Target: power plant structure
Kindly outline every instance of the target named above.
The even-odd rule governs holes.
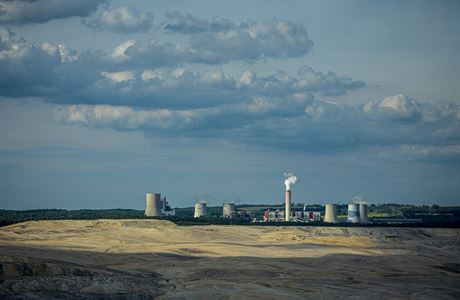
[[[175,210],[173,209],[171,209],[171,207],[166,199],[166,197],[163,197],[162,202],[162,216],[175,216]]]
[[[201,217],[206,216],[206,209],[207,205],[205,202],[201,201],[197,201],[195,204],[194,209],[194,218],[198,218]]]
[[[325,211],[324,222],[327,223],[336,223],[338,222],[337,215],[337,208],[335,204],[326,204],[325,207]]]
[[[291,189],[296,183],[298,179],[294,174],[290,173],[283,173],[286,178],[284,182],[285,186],[285,212],[284,217],[285,215],[285,221],[287,222],[291,221]]]
[[[360,203],[359,206],[359,213],[360,223],[368,223],[368,204],[364,203]]]
[[[161,194],[159,193],[147,193],[146,196],[146,201],[145,216],[152,217],[158,217],[162,215],[162,207]]]
[[[234,203],[230,202],[226,203],[223,203],[223,217],[226,218],[234,218],[238,215],[237,214],[236,208]]]
[[[348,206],[348,214],[347,221],[351,223],[358,223],[359,221],[359,215],[358,204],[353,203],[349,203]]]
[[[146,196],[146,203],[145,216],[151,217],[168,216],[174,216],[175,214],[175,210],[170,207],[166,199],[166,197],[161,198],[161,194],[159,193],[147,193]]]
[[[285,221],[288,222],[290,221],[291,217],[291,192],[290,190],[286,190],[285,195]]]
[[[278,205],[269,208],[263,212],[263,218],[258,220],[268,222],[299,222],[303,223],[312,222],[339,223],[345,221],[337,216],[337,204],[328,203],[324,205],[324,218],[320,211],[307,211],[308,205],[304,203],[303,210],[299,209],[298,205],[294,207],[294,211],[292,211],[292,187],[298,182],[298,177],[291,173],[284,173],[285,179],[285,197],[284,210]],[[171,216],[175,216],[175,210],[173,210],[164,196],[162,199],[161,193],[146,193],[146,201],[145,216],[150,217]],[[368,214],[369,210],[368,203],[361,196],[357,195],[347,204],[347,215],[346,222],[355,224],[358,223],[365,224],[369,223],[369,219]],[[258,222],[257,213],[250,209],[240,208],[238,211],[234,202],[224,202],[222,206],[222,218],[233,219],[230,223],[241,220],[252,220],[252,222]],[[207,202],[204,200],[197,200],[194,205],[194,218],[200,218],[208,215]],[[214,208],[210,208],[210,214],[215,217],[219,215]],[[311,205],[310,208],[316,209],[316,205]],[[376,222],[372,218],[371,223]]]

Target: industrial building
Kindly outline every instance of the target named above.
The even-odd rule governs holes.
[[[337,206],[334,204],[326,204],[325,207],[325,211],[324,222],[327,223],[336,223],[338,222],[337,213]]]
[[[354,223],[358,223],[359,221],[359,208],[358,204],[353,203],[349,203],[351,204],[348,204],[348,211],[347,222]]]
[[[360,203],[359,205],[359,209],[360,223],[368,223],[368,204],[364,203]]]
[[[206,209],[207,205],[206,202],[202,201],[198,201],[195,203],[194,210],[194,218],[198,218],[203,217],[207,215]]]
[[[291,222],[316,222],[321,221],[321,213],[317,211],[307,211],[291,211],[291,214],[289,218]],[[267,221],[272,222],[281,222],[286,220],[285,214],[285,210],[276,210],[272,211],[268,210],[264,212],[263,220],[267,222]]]
[[[161,198],[161,194],[159,193],[147,193],[146,196],[146,201],[145,216],[151,217],[170,216],[174,216],[175,214],[175,210],[171,209],[171,208],[166,199],[166,197]]]
[[[162,216],[175,216],[175,210],[171,208],[171,207],[167,201],[165,196],[164,198],[163,196],[162,203]]]
[[[367,202],[363,200],[362,196],[357,196],[353,198],[353,202],[348,204],[348,212],[347,221],[351,223],[360,223],[365,224],[369,222],[368,217],[368,206]]]
[[[222,214],[224,218],[234,218],[238,216],[235,205],[236,204],[229,202],[225,203],[223,203],[223,214]]]

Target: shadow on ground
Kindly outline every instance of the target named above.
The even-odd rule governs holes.
[[[121,254],[62,250],[16,246],[1,246],[0,251],[0,298],[7,299],[37,298],[96,299],[147,299],[151,298],[166,299],[379,299],[460,299],[460,263],[458,258],[440,256],[435,253],[428,255],[420,253],[409,255],[368,256],[364,255],[336,254],[319,257],[269,258],[245,257],[202,257],[161,253],[125,253]]]

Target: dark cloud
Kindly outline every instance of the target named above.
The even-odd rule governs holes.
[[[154,18],[152,13],[148,12],[143,12],[131,7],[116,7],[104,6],[88,20],[84,20],[84,24],[90,28],[96,30],[105,30],[122,33],[144,32],[153,28],[153,22]]]
[[[0,2],[0,24],[12,24],[21,25],[33,23],[44,23],[54,19],[58,19],[77,16],[81,17],[85,17],[91,14],[99,5],[106,1],[96,0],[80,0],[76,1],[72,0],[50,0],[28,1],[16,1],[4,1]]]
[[[60,97],[68,91],[71,95],[72,92],[87,86],[99,78],[98,71],[92,69],[102,65],[102,56],[97,53],[87,53],[89,52],[78,53],[68,48],[64,45],[57,45],[49,43],[44,43],[40,45],[31,44],[7,28],[0,26],[0,95],[10,97]]]
[[[271,98],[289,96],[296,94],[298,98],[311,93],[330,94],[330,90],[337,94],[342,94],[364,86],[364,82],[331,73],[324,74],[305,66],[300,69],[297,77],[281,72],[266,76],[257,76],[254,72],[246,71],[241,74],[229,74],[217,69],[196,72],[179,67],[149,67],[149,59],[164,64],[166,59],[156,59],[154,55],[144,60],[142,52],[147,50],[142,46],[136,45],[136,41],[126,41],[115,48],[111,54],[95,51],[86,51],[79,53],[64,46],[47,43],[37,45],[29,43],[7,28],[0,28],[0,83],[2,87],[0,95],[10,97],[46,97],[47,101],[59,103],[78,103],[124,105],[163,108],[207,107],[250,100],[254,97],[263,96]],[[179,45],[170,45],[176,52],[182,52]],[[143,61],[142,66],[132,64],[132,60]],[[171,56],[174,52],[165,50],[163,54]],[[189,51],[199,53],[186,47],[183,55]]]

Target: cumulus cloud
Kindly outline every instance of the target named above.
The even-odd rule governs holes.
[[[192,99],[200,96],[206,84],[218,94],[206,97],[221,97],[225,102],[236,95],[239,89],[260,94],[277,93],[281,95],[293,92],[319,92],[324,87],[323,93],[330,93],[326,90],[333,90],[337,94],[361,87],[364,83],[331,74],[322,76],[324,79],[333,78],[338,86],[333,87],[334,83],[319,85],[317,83],[311,84],[307,80],[281,73],[262,77],[247,72],[237,79],[232,74],[225,74],[218,70],[212,70],[197,74],[188,70],[181,77],[175,76],[155,81],[148,80],[148,70],[167,69],[174,69],[185,63],[220,63],[232,60],[245,60],[250,59],[243,50],[237,53],[195,48],[189,43],[174,43],[139,42],[132,40],[125,41],[108,53],[91,50],[80,52],[70,49],[64,45],[58,45],[46,42],[40,45],[28,42],[7,28],[1,27],[0,32],[1,43],[0,54],[0,73],[3,86],[0,95],[12,97],[49,97],[51,102],[58,98],[62,101],[85,101],[89,103],[97,103],[98,97],[109,98],[117,98],[116,89],[111,92],[111,87],[100,82],[106,73],[133,71],[131,78],[137,89],[133,91],[133,97],[140,97],[155,90],[171,87],[190,89]],[[277,56],[281,53],[270,53],[259,47],[254,58],[272,55]],[[232,42],[222,40],[223,44]],[[220,93],[217,87],[223,88]],[[236,45],[228,45],[230,49]],[[63,94],[69,95],[64,99]],[[105,91],[109,95],[102,95]],[[121,94],[125,96],[126,90]]]
[[[1,92],[4,96],[8,95],[12,91],[19,92],[27,88],[29,93],[34,94],[34,90],[39,86],[49,86],[48,77],[53,75],[54,69],[62,62],[60,50],[57,46],[47,43],[40,45],[34,45],[30,44],[7,28],[0,27],[0,80],[2,87]]]
[[[101,72],[101,75],[110,80],[111,82],[116,83],[127,81],[131,81],[134,79],[134,75],[133,72],[129,71],[123,71],[119,72]]]
[[[147,65],[155,66],[176,65],[180,63],[220,64],[238,60],[247,61],[261,60],[267,58],[277,58],[300,57],[310,52],[313,47],[313,43],[309,37],[303,25],[282,20],[264,21],[258,21],[254,20],[234,26],[226,20],[218,18],[210,22],[181,15],[186,19],[191,20],[182,22],[180,26],[169,24],[165,28],[184,28],[179,32],[186,33],[193,32],[190,36],[190,41],[181,43],[160,43],[154,40],[135,43],[124,52],[125,62],[131,65]],[[211,29],[203,29],[207,26]]]
[[[94,0],[81,0],[77,1],[71,0],[49,0],[27,1],[14,1],[4,1],[0,2],[0,24],[12,24],[21,25],[33,23],[44,23],[54,19],[58,19],[77,16],[81,17],[85,17],[91,14],[99,5],[106,1]]]
[[[47,101],[54,102],[106,104],[159,107],[179,106],[184,107],[204,107],[244,101],[258,96],[271,97],[281,97],[314,93],[325,94],[342,94],[360,88],[365,85],[363,81],[356,81],[346,76],[340,76],[330,72],[325,74],[305,66],[300,68],[296,77],[283,72],[265,76],[260,76],[249,70],[239,74],[226,73],[218,69],[205,70],[197,72],[181,67],[149,67],[148,59],[140,66],[130,64],[129,60],[140,47],[135,40],[124,41],[109,53],[86,51],[80,53],[65,46],[48,43],[37,45],[30,43],[6,28],[0,28],[0,71],[2,87],[0,96],[17,97],[46,97]],[[157,62],[165,62],[161,58]]]
[[[384,118],[403,121],[412,121],[418,119],[421,115],[422,106],[414,99],[401,94],[395,96],[391,96],[384,99],[378,103],[370,102],[364,104],[362,108],[365,113],[374,117],[380,118]]]
[[[229,104],[214,107],[187,109],[147,109],[107,105],[78,105],[60,106],[55,111],[55,119],[62,124],[92,127],[112,127],[122,130],[136,130],[140,129],[180,131],[193,134],[194,131],[216,131],[212,133],[217,135],[219,130],[236,129],[255,121],[273,117],[291,117],[304,115],[301,109],[304,104],[313,99],[305,99],[302,103],[293,98],[283,99],[269,99],[261,97],[257,97],[245,103]]]
[[[149,12],[143,12],[131,7],[116,7],[106,6],[101,9],[88,20],[83,22],[85,25],[95,30],[106,30],[123,33],[143,32],[152,29],[153,25],[153,14]]]
[[[301,102],[297,97],[293,96],[285,99],[273,99],[257,97],[248,102],[236,104],[229,104],[216,107],[180,110],[168,109],[135,109],[127,107],[82,105],[65,106],[57,109],[55,113],[56,120],[61,124],[94,127],[111,127],[120,130],[142,130],[148,134],[158,135],[193,136],[223,137],[235,142],[285,148],[304,152],[331,151],[341,151],[352,147],[367,149],[377,157],[385,159],[422,159],[449,160],[460,155],[460,142],[457,137],[460,126],[460,119],[455,116],[460,110],[460,105],[451,104],[450,108],[443,113],[451,116],[450,120],[427,121],[420,117],[415,123],[401,123],[391,118],[385,119],[365,111],[357,107],[305,97]],[[418,107],[426,111],[433,109],[432,105],[417,102]],[[384,105],[389,101],[382,99],[377,105]],[[456,112],[451,111],[454,106]]]
[[[191,39],[191,46],[196,49],[206,51],[215,56],[215,59],[228,60],[232,60],[238,57],[244,57],[247,59],[258,59],[266,57],[273,57],[277,58],[286,57],[298,57],[306,54],[312,50],[313,43],[309,37],[306,30],[303,25],[282,20],[262,21],[253,20],[242,24],[236,28],[223,31],[214,31],[201,33],[193,35]]]
[[[298,70],[298,74],[301,79],[298,86],[309,88],[307,89],[313,90],[320,91],[322,96],[337,96],[342,95],[348,90],[352,90],[360,88],[365,86],[365,83],[362,81],[354,81],[351,77],[347,76],[337,76],[334,72],[330,71],[325,74],[315,70],[308,66],[303,66]]]
[[[82,88],[89,86],[101,76],[97,70],[103,62],[103,58],[96,54],[88,53],[80,53],[68,48],[64,45],[57,45],[50,43],[44,43],[40,45],[33,44],[28,42],[7,28],[0,26],[0,85],[1,83],[0,95],[10,97],[41,97],[46,96],[51,98],[56,97],[60,97],[67,91],[71,93],[77,91],[80,93],[88,91]]]
[[[219,17],[216,17],[209,21],[205,19],[195,17],[190,14],[185,14],[179,11],[169,12],[169,11],[164,14],[168,20],[167,22],[163,22],[160,27],[167,31],[171,32],[188,34],[204,32],[211,31],[221,31],[233,29],[237,26],[230,20]]]

